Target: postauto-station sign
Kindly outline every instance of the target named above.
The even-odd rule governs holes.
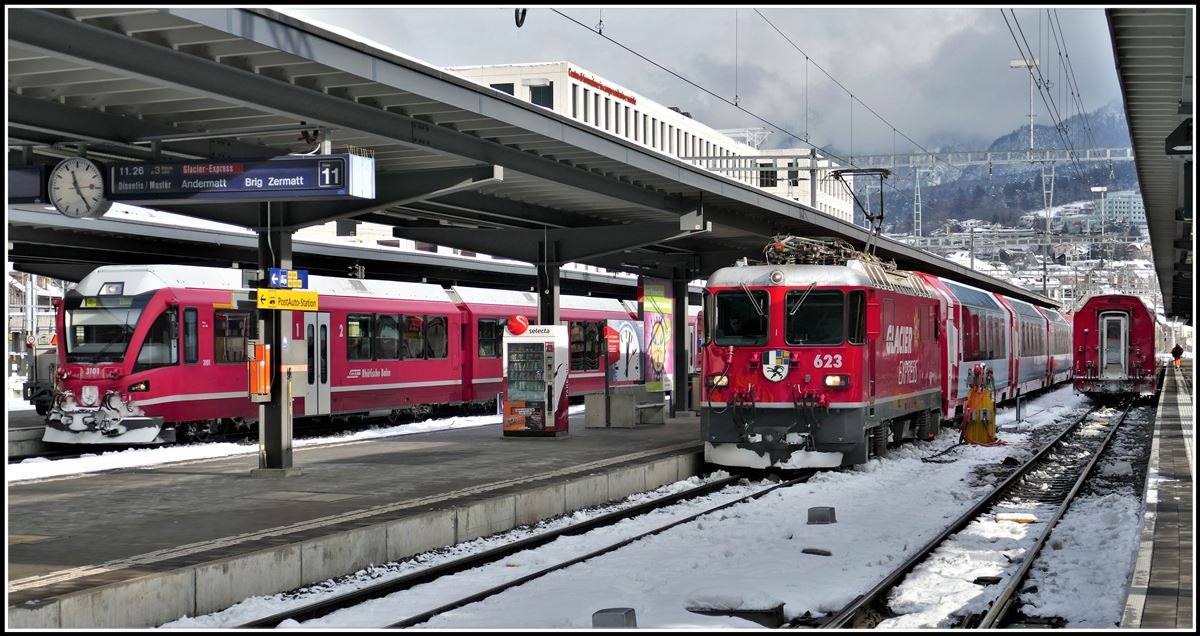
[[[351,154],[326,155],[281,157],[259,161],[147,162],[118,164],[110,167],[108,197],[115,201],[148,201],[167,202],[303,200],[354,198],[372,199],[375,195],[374,159]]]

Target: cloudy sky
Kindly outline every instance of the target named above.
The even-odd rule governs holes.
[[[932,150],[949,140],[985,144],[1029,122],[1029,75],[1025,70],[1009,68],[1009,61],[1023,57],[1005,20],[1041,61],[1044,76],[1061,114],[1075,114],[1065,64],[1068,56],[1083,107],[1089,112],[1121,97],[1103,8],[1058,8],[1018,7],[1014,17],[999,7],[929,8],[883,7],[866,8],[700,7],[554,7],[592,29],[603,21],[603,35],[673,71],[774,124],[766,147],[804,147],[782,130],[809,138],[815,145],[857,154],[917,150],[903,135]],[[445,66],[566,60],[666,105],[676,105],[715,129],[768,125],[702,91],[547,8],[529,8],[523,27],[516,27],[513,8],[385,8],[366,6],[359,8],[284,8],[288,12],[343,28],[434,65]],[[1038,124],[1052,124],[1041,99],[1034,93]],[[1061,38],[1057,43],[1048,25],[1051,17],[1061,26]]]

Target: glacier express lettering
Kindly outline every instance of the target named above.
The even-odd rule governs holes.
[[[886,332],[885,349],[885,355],[903,354],[912,353],[913,327],[909,326],[899,326],[889,325]]]

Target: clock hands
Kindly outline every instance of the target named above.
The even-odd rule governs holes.
[[[71,175],[74,189],[80,197],[83,202],[86,203],[86,199],[78,183],[77,177],[75,173],[71,171]]]

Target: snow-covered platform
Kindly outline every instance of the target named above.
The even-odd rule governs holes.
[[[250,477],[258,458],[244,455],[8,484],[8,628],[139,628],[218,610],[255,595],[273,594],[354,571],[624,497],[695,475],[703,466],[698,417],[670,419],[664,425],[631,429],[586,429],[581,413],[571,417],[570,435],[560,439],[502,438],[498,425],[433,432],[295,449],[294,462],[300,474],[278,479]]]
[[[1193,360],[1185,359],[1181,369],[1168,366],[1156,415],[1155,434],[1149,461],[1141,543],[1121,624],[1121,628],[1162,629],[1190,629],[1194,627],[1193,604],[1193,560],[1194,502],[1193,498],[1195,421],[1195,399],[1193,389]]]

